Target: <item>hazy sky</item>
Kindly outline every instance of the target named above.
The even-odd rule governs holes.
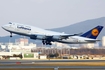
[[[71,25],[71,24],[83,21],[90,19],[98,18],[103,17],[105,17],[105,0],[0,0],[0,26],[1,26],[8,23],[9,22],[16,22],[20,23],[33,25],[39,27],[46,29],[53,28],[61,27]],[[4,36],[9,35],[9,33],[5,31],[0,27],[0,36]]]

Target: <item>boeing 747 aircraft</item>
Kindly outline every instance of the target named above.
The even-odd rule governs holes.
[[[3,28],[3,29],[9,32],[10,32],[10,37],[12,37],[12,33],[16,34],[31,37],[29,38],[33,39],[37,40],[35,39],[42,40],[42,43],[45,45],[52,45],[51,41],[52,42],[58,42],[62,43],[75,44],[79,44],[90,43],[94,43],[98,41],[100,41],[96,39],[99,34],[103,28],[103,26],[97,26],[94,28],[90,30],[85,33],[80,35],[81,34],[70,34],[72,35],[69,34],[57,32],[52,31],[43,29],[36,27],[28,25],[18,23],[10,22],[9,23],[1,27]]]

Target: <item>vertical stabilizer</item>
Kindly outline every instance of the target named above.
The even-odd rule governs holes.
[[[103,28],[103,26],[98,26],[94,28],[81,35],[81,37],[91,38],[92,39],[96,39],[100,33]]]

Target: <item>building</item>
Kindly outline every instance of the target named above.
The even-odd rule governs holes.
[[[40,54],[39,57],[39,59],[47,59],[47,55],[43,54]]]
[[[105,47],[105,36],[103,36],[102,39],[102,46]]]
[[[88,43],[86,44],[81,44],[83,45],[79,48],[94,48],[95,47],[95,43]]]
[[[53,42],[52,48],[53,47],[57,46],[55,47],[57,48],[61,48],[65,47],[66,48],[70,48],[69,44],[66,44],[57,42]]]
[[[31,53],[31,49],[36,48],[36,44],[33,44],[33,43],[28,43],[28,39],[25,39],[25,38],[16,39],[16,42],[15,43],[4,43],[4,44],[2,43],[2,44],[0,44],[0,57],[2,59],[2,56],[4,59],[17,59],[17,57],[14,56],[20,56],[21,57],[20,55],[24,54],[23,57],[24,57],[24,55],[25,55],[26,57],[33,57],[34,59],[38,59],[38,53]],[[24,53],[28,53],[26,55]],[[19,59],[19,57],[18,58]],[[27,55],[27,56],[26,55]]]
[[[16,39],[15,42],[17,44],[24,45],[28,44],[28,39],[22,38],[18,38],[20,39]]]

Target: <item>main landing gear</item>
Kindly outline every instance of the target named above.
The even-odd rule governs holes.
[[[43,45],[52,45],[51,40],[42,40]]]
[[[12,33],[10,33],[10,37],[12,37]]]

